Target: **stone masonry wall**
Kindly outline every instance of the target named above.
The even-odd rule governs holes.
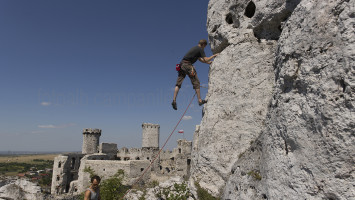
[[[149,147],[135,148],[122,148],[117,151],[117,144],[111,143],[102,143],[97,147],[100,153],[80,154],[69,154],[56,157],[53,168],[53,173],[52,194],[57,195],[65,194],[69,195],[82,193],[90,184],[90,175],[87,170],[90,168],[96,174],[100,176],[103,180],[111,177],[116,173],[118,169],[123,169],[126,177],[125,184],[132,184],[144,171],[158,154],[159,150],[159,146],[153,145],[149,145]],[[190,174],[192,141],[178,140],[177,148],[172,151],[163,151],[151,166],[144,177],[143,181],[159,180],[165,180],[173,176],[186,176]],[[83,134],[83,148],[84,152],[90,152],[94,148],[101,134],[101,130],[84,129]],[[143,124],[143,135],[154,136],[149,137],[147,141],[154,137],[154,142],[159,140],[159,125],[151,124]]]
[[[99,143],[101,134],[101,130],[99,129],[84,129],[83,132],[83,136],[82,153],[85,154],[89,154],[98,153],[99,151]]]
[[[157,124],[143,123],[142,126],[142,147],[155,148],[159,148],[159,138],[160,126]]]
[[[85,155],[81,160],[80,167],[78,171],[78,177],[77,192],[80,193],[84,191],[90,183],[90,178],[87,172],[85,172],[86,167],[88,170],[88,166],[86,165],[86,161],[90,160],[94,160],[94,161],[98,160],[99,162],[101,161],[108,160],[109,158],[109,156],[105,154],[92,154],[90,155]]]
[[[78,179],[78,171],[80,166],[80,162],[81,158],[85,155],[81,154],[65,154],[67,155],[62,155],[55,157],[53,167],[52,181],[51,188],[51,193],[54,194],[58,194],[67,193],[69,190],[70,186],[70,182]]]
[[[91,169],[103,180],[113,177],[117,172],[120,169],[124,170],[125,175],[124,184],[133,184],[136,180],[136,179],[140,177],[145,168],[149,166],[150,162],[148,161],[125,161],[105,160],[86,160],[81,164],[87,168]],[[83,191],[90,186],[90,176],[88,172],[84,172],[80,174],[80,181],[82,185],[78,191],[79,193]],[[149,180],[150,174],[149,169],[143,177],[141,181],[145,181]]]

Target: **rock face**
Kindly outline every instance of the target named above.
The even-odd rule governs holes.
[[[257,44],[255,46],[245,43],[246,44],[229,45],[219,56],[215,61],[219,65],[215,64],[210,68],[209,90],[207,98],[209,103],[205,106],[204,115],[199,132],[194,133],[199,135],[199,140],[197,146],[197,152],[195,151],[193,155],[193,175],[195,180],[201,179],[200,185],[205,186],[215,193],[220,193],[219,189],[223,187],[229,176],[232,165],[237,161],[239,155],[248,148],[250,143],[259,135],[264,122],[265,117],[269,100],[272,95],[272,88],[274,80],[273,71],[271,66],[273,45]],[[213,181],[213,185],[208,183]]]
[[[355,139],[355,15],[355,0],[262,0],[258,1],[242,0],[219,1],[210,0],[209,5],[207,25],[212,51],[221,53],[210,67],[208,101],[204,109],[204,115],[199,129],[195,132],[193,154],[192,178],[215,195],[220,195],[226,199],[355,199]]]
[[[0,186],[0,199],[18,199],[37,200],[41,200],[45,198],[41,192],[41,187],[36,184],[31,182],[26,179],[9,179],[5,181],[4,180],[1,188]]]
[[[144,192],[137,190],[132,190],[126,195],[125,199],[134,200],[144,199],[149,200],[171,199],[181,199],[194,200],[193,193],[192,195],[187,187],[188,183],[184,181],[181,177],[177,176],[176,177],[172,177],[168,180],[164,181],[160,183],[154,187],[150,188],[145,188]]]

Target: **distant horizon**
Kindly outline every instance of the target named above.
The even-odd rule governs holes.
[[[0,151],[0,155],[19,155],[36,154],[49,154],[66,153],[77,153],[82,151]]]

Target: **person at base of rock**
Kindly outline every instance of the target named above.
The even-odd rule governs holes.
[[[186,75],[188,75],[195,90],[198,98],[198,102],[200,106],[206,103],[207,101],[201,99],[200,90],[200,82],[197,76],[197,74],[195,69],[196,68],[192,65],[198,60],[203,63],[210,64],[212,63],[212,59],[216,57],[219,54],[215,54],[209,57],[206,57],[204,50],[204,49],[207,45],[207,41],[205,39],[201,39],[203,40],[200,40],[197,46],[191,48],[185,55],[182,60],[180,64],[180,71],[178,71],[178,77],[176,83],[172,105],[173,109],[177,111],[177,106],[176,101],[177,95]]]
[[[93,176],[91,179],[91,185],[86,191],[84,196],[84,200],[101,200],[100,193],[100,191],[99,184],[101,180],[99,176]]]

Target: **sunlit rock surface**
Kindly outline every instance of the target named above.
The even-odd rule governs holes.
[[[210,66],[208,101],[204,109],[204,115],[198,131],[194,133],[192,179],[215,195],[219,195],[227,199],[355,199],[355,161],[355,104],[354,100],[355,84],[355,0],[266,0],[256,1],[244,0],[224,1],[210,0],[209,5],[207,24],[212,51],[221,53]]]

